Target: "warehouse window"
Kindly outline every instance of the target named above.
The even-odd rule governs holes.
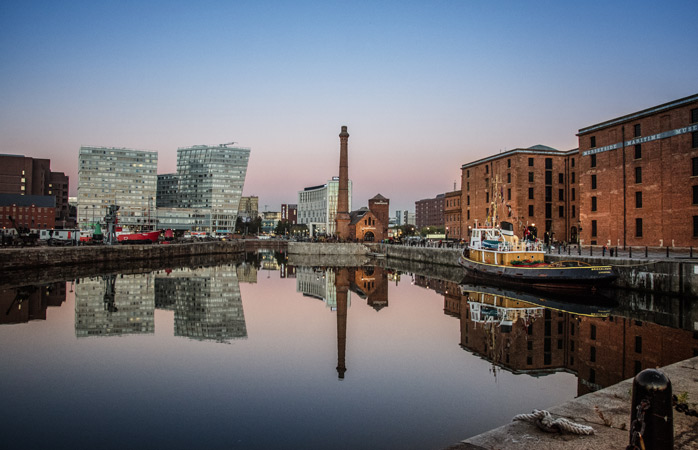
[[[596,140],[595,136],[591,136],[590,139],[590,146],[591,148],[595,148],[596,146]]]
[[[596,167],[596,154],[592,154],[594,155],[591,155],[591,161],[590,166],[592,167]]]
[[[532,167],[533,165],[534,167],[534,158],[528,158],[528,166]]]
[[[691,123],[697,123],[698,121],[698,108],[693,108],[690,113],[691,117]]]
[[[640,167],[636,167],[635,170],[635,183],[642,183],[642,168]]]
[[[643,235],[643,223],[642,218],[636,218],[635,222],[636,224],[635,229],[636,227],[636,237],[642,237]]]
[[[596,220],[592,220],[591,223],[592,228],[591,232],[591,236],[594,237],[598,236],[597,235],[597,222]]]
[[[597,177],[594,173],[594,175],[591,175],[591,189],[597,189]]]
[[[635,193],[635,204],[636,208],[642,208],[642,193],[643,192],[639,191]]]
[[[597,198],[596,196],[592,196],[591,199],[591,210],[592,212],[597,211]]]
[[[642,157],[642,151],[641,144],[636,144],[634,148],[634,158],[637,159],[641,159]]]
[[[634,137],[640,137],[641,135],[641,124],[635,124],[634,127]]]

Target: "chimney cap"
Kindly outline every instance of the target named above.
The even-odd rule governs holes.
[[[342,126],[341,128],[341,132],[339,136],[340,137],[349,137],[349,135],[347,131],[347,126]]]

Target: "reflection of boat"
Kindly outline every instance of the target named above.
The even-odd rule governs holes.
[[[595,287],[608,284],[617,278],[611,266],[592,266],[580,261],[563,261],[552,263],[543,262],[545,253],[538,242],[528,240],[520,241],[513,231],[513,225],[509,222],[502,222],[500,227],[477,227],[472,230],[470,244],[464,250],[459,259],[459,264],[465,269],[467,276],[507,283],[524,284],[536,287],[564,287],[568,288]]]
[[[598,292],[576,293],[565,292],[556,294],[548,291],[541,293],[534,290],[513,289],[484,285],[466,283],[460,283],[461,292],[472,297],[485,298],[485,296],[497,298],[511,302],[517,302],[524,305],[516,308],[543,307],[548,309],[580,315],[595,317],[608,317],[611,311],[610,307],[614,301]]]

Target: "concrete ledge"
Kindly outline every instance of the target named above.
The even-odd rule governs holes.
[[[629,441],[632,378],[612,386],[580,397],[548,410],[554,417],[564,417],[577,423],[592,426],[597,434],[590,436],[582,436],[567,434],[552,434],[541,431],[533,423],[517,421],[476,436],[466,439],[462,443],[481,447],[487,449],[534,449],[548,450],[609,449],[625,448]],[[671,379],[673,394],[688,393],[689,406],[695,409],[698,401],[698,356],[660,369]],[[675,449],[698,449],[698,419],[674,411]],[[522,411],[519,413],[531,413],[531,411]]]
[[[317,243],[301,242],[288,242],[288,254],[309,255],[368,255],[370,251],[369,247],[363,244],[357,243],[325,243],[321,242]]]
[[[117,261],[129,261],[155,259],[183,258],[195,255],[216,254],[231,254],[244,252],[244,241],[214,241],[208,242],[178,244],[91,246],[67,247],[32,247],[0,250],[0,271],[6,271],[19,269],[47,267],[59,265],[101,264]]]

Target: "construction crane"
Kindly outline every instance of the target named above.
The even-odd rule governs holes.
[[[220,144],[224,147],[228,147],[226,146],[231,145],[238,143],[235,141],[227,143],[224,144]]]

